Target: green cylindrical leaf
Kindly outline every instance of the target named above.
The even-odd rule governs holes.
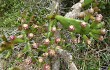
[[[22,39],[18,38],[16,38],[13,43],[17,44],[15,43],[21,43],[26,42]]]
[[[94,22],[93,21],[90,27],[93,28],[95,28],[96,27],[98,23]]]
[[[88,5],[94,1],[95,0],[84,0],[84,4],[83,2],[82,7],[86,6],[87,5]]]
[[[81,34],[88,34],[90,31],[90,24],[87,23],[86,27],[81,29],[81,31],[82,29]]]
[[[97,34],[92,34],[91,32],[88,34],[91,34],[89,35],[95,39],[98,39],[99,37],[99,35]]]
[[[9,49],[5,57],[7,59],[12,53],[12,49]]]
[[[62,24],[64,28],[68,28],[71,24],[72,25],[75,27],[75,32],[78,32],[78,34],[81,30],[81,25],[80,27],[81,20],[71,19],[73,18],[68,18],[58,15],[56,15],[55,18],[56,19]]]
[[[92,28],[91,33],[96,34],[101,34],[99,29],[93,29]]]
[[[55,26],[57,22],[57,20],[56,19],[52,20],[51,20],[49,24],[47,36],[48,39],[52,34],[51,30],[54,24]]]
[[[105,25],[104,24],[103,22],[99,23],[93,22],[90,27],[93,28],[101,28]]]
[[[88,40],[88,37],[85,35],[83,35],[83,37],[84,41]]]
[[[96,28],[102,28],[104,26],[104,22],[102,22],[98,24]]]

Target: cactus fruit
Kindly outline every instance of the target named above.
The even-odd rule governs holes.
[[[33,33],[29,33],[28,36],[29,40],[30,39],[34,37],[34,34]]]
[[[95,13],[94,12],[94,9],[92,8],[91,8],[87,11],[91,14]]]
[[[106,29],[102,29],[100,30],[101,34],[104,34],[102,35],[106,34]]]
[[[47,57],[48,55],[48,53],[46,52],[42,54],[44,55],[42,56]]]
[[[95,19],[97,22],[101,22],[103,17],[101,14],[97,14]]]
[[[49,39],[45,39],[44,41],[44,45],[49,45],[50,44],[50,40]]]
[[[56,32],[56,30],[57,30],[55,26],[53,26],[51,30],[52,32]]]
[[[61,38],[56,38],[55,41],[57,43],[61,42]]]
[[[43,68],[43,70],[51,70],[51,68],[49,64],[45,64]]]
[[[76,28],[72,25],[69,26],[69,31],[74,31],[75,29]]]
[[[97,14],[96,17],[98,17],[102,19],[103,18],[102,14]]]
[[[28,24],[24,24],[22,25],[23,29],[28,29],[29,28]]]
[[[49,49],[48,54],[51,56],[55,56],[56,53],[55,50],[51,49]]]
[[[13,35],[9,37],[11,39],[9,40],[14,40],[16,37]]]
[[[56,49],[61,49],[61,46],[56,46]]]
[[[80,12],[78,15],[79,18],[84,18],[85,16],[85,12]]]
[[[37,43],[33,43],[32,46],[33,49],[37,49],[39,46],[39,44]]]
[[[81,27],[84,28],[88,25],[87,24],[86,22],[81,22]]]
[[[96,17],[95,19],[97,22],[101,22],[102,19],[100,17]]]
[[[104,37],[103,36],[99,36],[98,40],[99,39],[101,41],[105,40],[104,39]]]
[[[38,28],[38,25],[33,25],[33,28],[36,28],[34,29]]]
[[[43,57],[38,57],[38,60],[41,64],[43,61]]]

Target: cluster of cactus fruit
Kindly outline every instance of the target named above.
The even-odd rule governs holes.
[[[9,37],[9,39],[8,41],[4,34],[2,37],[1,35],[2,40],[3,40],[0,47],[0,53],[6,50],[13,49],[15,44],[21,43],[25,43],[26,44],[23,48],[23,49],[22,53],[24,54],[28,52],[31,58],[33,56],[32,51],[32,49],[35,49],[38,54],[41,54],[35,59],[39,59],[35,61],[39,61],[37,62],[44,64],[44,70],[49,70],[51,69],[49,63],[46,63],[47,58],[55,56],[53,57],[55,57],[57,53],[56,54],[56,49],[63,48],[64,44],[65,44],[65,40],[61,37],[57,36],[57,32],[62,30],[63,29],[68,30],[71,34],[72,40],[74,44],[83,42],[87,44],[88,45],[90,45],[92,40],[97,40],[102,41],[104,40],[104,36],[106,33],[106,29],[102,28],[104,27],[104,22],[102,22],[103,15],[95,13],[95,9],[97,8],[92,8],[87,11],[85,11],[78,14],[79,18],[81,18],[80,20],[71,18],[67,18],[59,15],[54,15],[50,17],[50,16],[48,17],[50,22],[51,23],[47,23],[48,25],[46,26],[45,24],[41,25],[36,23],[35,16],[32,16],[29,22],[27,24],[22,18],[21,21],[20,20],[21,24],[17,29],[21,31],[21,35],[17,36],[13,36],[15,35]],[[34,61],[30,58],[27,58],[26,61],[27,64],[29,64],[33,62]],[[59,29],[57,27],[57,21],[58,23],[59,21],[63,28]],[[82,40],[78,41],[76,40],[78,40],[76,36],[78,34],[79,34]],[[18,54],[18,57],[22,57],[22,55],[20,54]]]
[[[104,27],[104,22],[102,22],[102,20],[103,16],[100,14],[98,14],[94,13],[94,9],[92,8],[88,10],[80,13],[79,14],[78,16],[80,16],[78,17],[84,20],[72,19],[74,18],[68,18],[58,15],[54,16],[55,19],[59,22],[61,23],[64,28],[64,29],[68,29],[72,34],[72,36],[74,40],[72,41],[76,40],[76,36],[74,35],[79,34],[80,34],[83,40],[81,41],[83,41],[87,44],[90,45],[92,40],[92,39],[102,41],[104,40],[104,36],[106,33],[106,29]],[[53,18],[54,17],[49,17],[49,18]]]

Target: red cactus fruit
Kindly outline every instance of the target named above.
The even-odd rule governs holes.
[[[97,14],[95,19],[97,22],[101,22],[103,17],[101,14]]]
[[[61,38],[56,38],[55,41],[57,43],[61,42]]]
[[[49,45],[50,44],[50,40],[49,39],[45,39],[44,42],[45,45]]]
[[[34,42],[32,45],[32,47],[33,49],[37,49],[39,46],[39,44]]]
[[[9,37],[11,41],[12,40],[15,40],[16,37],[13,35]]]
[[[43,68],[43,70],[51,70],[51,68],[49,64],[45,64]]]
[[[103,18],[102,14],[97,14],[96,17],[98,17]]]
[[[87,25],[87,23],[85,22],[81,22],[81,27],[85,28]]]
[[[51,56],[55,56],[55,50],[51,49],[48,51],[49,56],[50,55]]]
[[[102,18],[98,17],[97,17],[94,19],[98,22],[101,22]]]
[[[74,31],[75,29],[76,28],[72,25],[69,26],[69,31]]]

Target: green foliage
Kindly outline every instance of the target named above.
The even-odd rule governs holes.
[[[84,0],[84,2],[82,6],[83,6],[83,7],[88,5],[92,3],[94,0]]]
[[[20,15],[20,11],[23,5],[22,2],[22,0],[1,0],[0,4],[1,2],[0,12],[1,14],[0,19],[1,23],[0,21],[0,27],[13,27],[18,25],[19,24],[17,20]]]
[[[40,6],[44,6],[42,5],[47,6],[48,6],[47,4],[48,2],[44,3],[40,3],[44,1],[38,1],[37,4],[35,0],[34,0],[30,2],[28,0],[27,2],[22,0],[1,0],[0,3],[1,7],[0,8],[1,12],[0,10],[1,15],[0,13],[1,17],[0,15],[0,19],[1,23],[0,21],[0,27],[12,27],[20,25],[19,20],[21,17],[21,13],[25,11],[28,11],[28,13],[23,14],[26,16],[32,16],[32,14],[36,14],[36,16],[40,16],[36,18],[38,18],[38,23],[44,23],[44,19],[42,18],[45,18],[47,12],[48,12],[45,7],[41,7],[40,9]],[[25,19],[29,21],[28,18],[25,17]]]

